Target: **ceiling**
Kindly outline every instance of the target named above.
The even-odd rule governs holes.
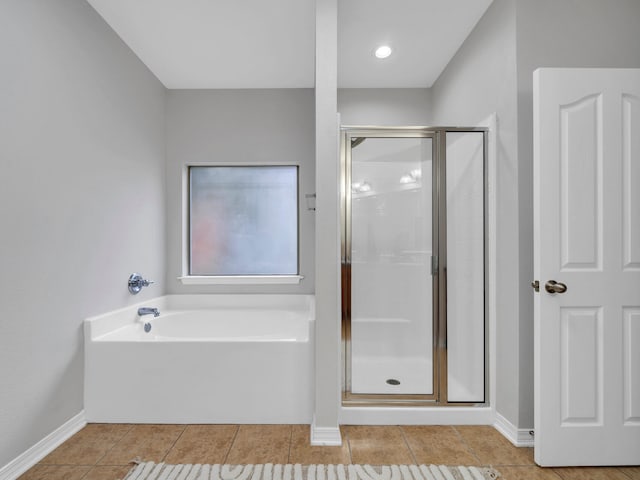
[[[166,87],[174,89],[209,88],[310,88],[314,87],[315,27],[315,0],[131,0],[87,0],[95,9]],[[424,88],[432,85],[493,0],[338,0],[338,86],[344,88]],[[372,52],[382,43],[393,47],[393,54],[385,60],[376,59]]]

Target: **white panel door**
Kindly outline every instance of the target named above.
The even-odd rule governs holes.
[[[535,294],[535,459],[539,465],[640,465],[640,69],[539,69],[534,74],[534,272],[539,284],[539,292]]]

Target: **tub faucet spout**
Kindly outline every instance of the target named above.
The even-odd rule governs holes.
[[[158,317],[160,314],[158,308],[144,307],[142,307],[138,309],[138,315],[141,316],[146,315],[153,314],[154,317]]]

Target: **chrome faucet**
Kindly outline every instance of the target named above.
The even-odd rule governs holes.
[[[146,307],[140,307],[137,312],[139,316],[141,316],[153,314],[154,318],[159,316],[160,314],[158,308]],[[144,330],[146,333],[150,332],[152,326],[150,322],[144,322]]]
[[[158,308],[146,307],[142,307],[138,309],[138,315],[141,316],[146,315],[153,314],[154,317],[158,317],[160,314]]]

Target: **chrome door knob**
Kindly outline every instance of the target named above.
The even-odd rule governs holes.
[[[553,294],[558,293],[564,293],[567,291],[567,287],[565,284],[557,282],[553,280],[550,280],[546,282],[545,286],[545,290],[549,293]]]

